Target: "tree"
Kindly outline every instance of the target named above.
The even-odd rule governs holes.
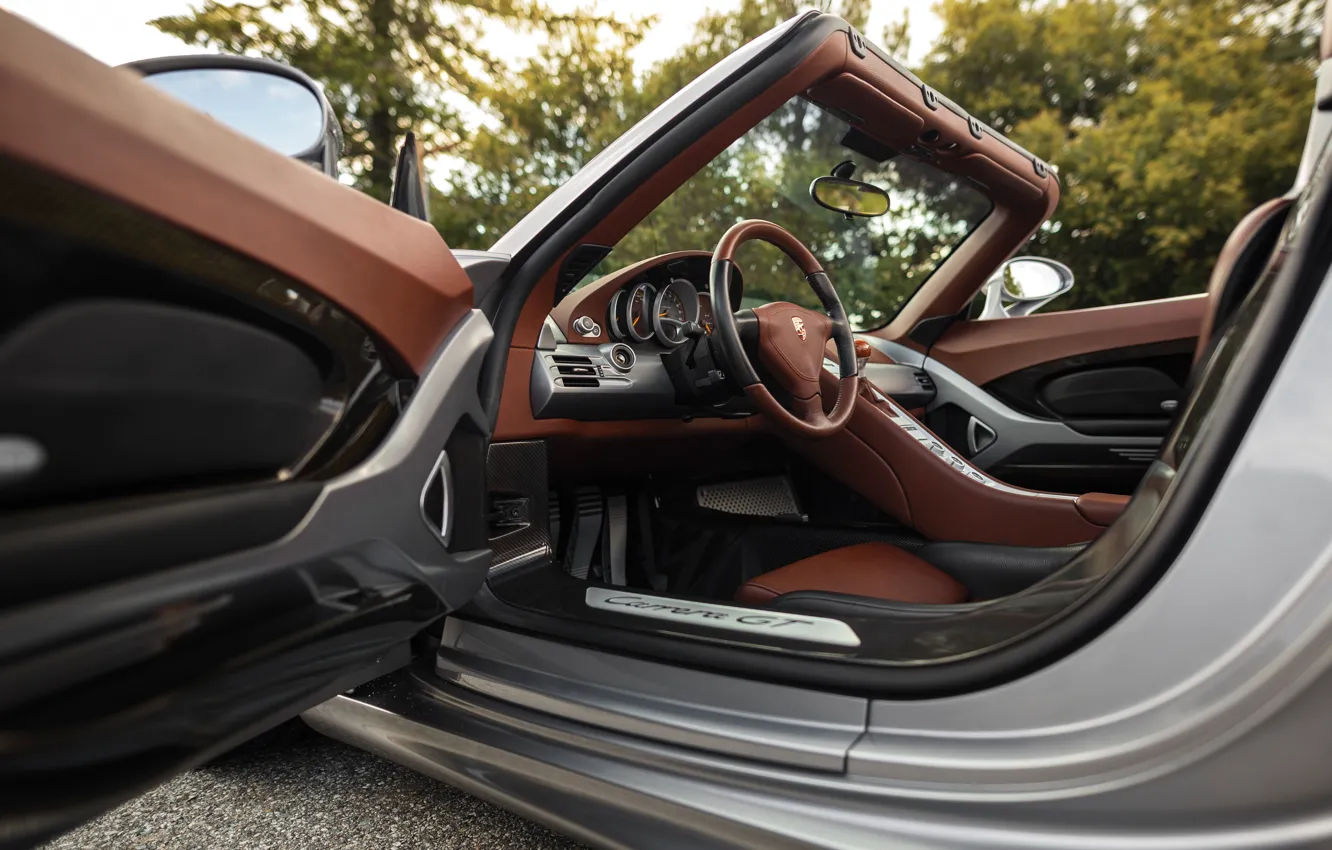
[[[494,80],[478,88],[476,102],[487,119],[467,133],[443,185],[431,205],[433,222],[451,246],[487,248],[505,231],[639,118],[632,105],[637,93],[630,50],[641,39],[643,22],[612,28],[592,19],[575,23],[552,36],[529,61],[496,75]]]
[[[481,45],[487,26],[498,22],[508,27],[545,34],[592,26],[621,29],[626,27],[613,19],[581,13],[555,15],[537,0],[273,0],[252,4],[208,0],[190,14],[157,18],[149,24],[187,42],[232,53],[262,56],[292,64],[322,83],[343,124],[344,165],[361,189],[384,201],[389,197],[397,143],[408,130],[414,130],[427,158],[459,151],[468,137],[464,116],[504,72],[501,60]]]
[[[1322,3],[1227,0],[1166,0],[1144,3],[1103,0],[942,0],[944,31],[920,73],[925,80],[1057,167],[1063,191],[1060,206],[1028,250],[1069,263],[1079,278],[1078,286],[1058,303],[1065,307],[1120,303],[1201,291],[1230,229],[1252,207],[1287,190],[1293,182],[1312,103],[1317,38],[1322,16]]]
[[[646,20],[611,28],[591,22],[563,30],[521,67],[496,75],[493,83],[483,88],[478,101],[488,118],[458,149],[458,157],[432,207],[434,223],[455,247],[488,247],[505,230],[634,123],[725,56],[810,5],[792,0],[745,0],[735,12],[705,14],[696,25],[694,38],[673,56],[638,75],[629,54],[652,21]],[[848,0],[833,10],[862,26],[868,14],[869,0]],[[644,238],[637,230],[602,270],[627,264]],[[666,238],[690,238],[687,228],[666,236],[661,223],[657,230]],[[722,186],[714,181],[712,195],[720,195]],[[657,221],[669,216],[669,210],[658,210]],[[709,170],[720,174],[726,167],[719,164]]]

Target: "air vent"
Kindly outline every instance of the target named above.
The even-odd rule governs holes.
[[[591,357],[576,355],[557,355],[552,356],[552,361],[558,364],[592,364]]]
[[[574,375],[597,376],[598,374],[596,367],[589,365],[559,365],[557,369],[560,375]]]
[[[555,304],[560,302],[568,293],[610,253],[611,247],[587,243],[575,247],[566,257],[560,268]]]
[[[593,378],[568,377],[558,379],[564,387],[577,388],[594,388],[599,387],[600,383],[597,379]]]

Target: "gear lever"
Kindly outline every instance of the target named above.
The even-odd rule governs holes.
[[[857,364],[857,375],[860,381],[865,381],[865,369],[871,354],[871,347],[869,343],[861,339],[854,340],[854,347]]]
[[[872,402],[877,402],[878,389],[866,378],[866,366],[871,354],[871,347],[869,343],[860,339],[855,339],[854,345],[857,363],[857,375],[859,380],[860,394],[866,399]]]

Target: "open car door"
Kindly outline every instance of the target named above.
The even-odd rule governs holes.
[[[0,15],[0,494],[0,846],[34,844],[410,658],[412,639],[479,590],[490,560],[482,511],[486,420],[477,395],[478,370],[492,336],[465,273],[434,229],[229,130],[125,72],[110,69],[14,17]]]

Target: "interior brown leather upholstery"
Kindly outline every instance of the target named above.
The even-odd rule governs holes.
[[[828,316],[787,302],[774,302],[756,307],[753,311],[759,326],[758,354],[764,365],[781,385],[796,398],[807,399],[819,395],[825,345],[831,339],[832,321]]]
[[[1078,496],[1075,505],[1080,514],[1091,523],[1101,526],[1107,526],[1116,521],[1126,508],[1131,498],[1126,495],[1099,493],[1087,493]]]
[[[1249,243],[1272,217],[1281,213],[1293,202],[1290,198],[1282,197],[1267,201],[1249,212],[1233,229],[1222,249],[1210,277],[1207,292],[1207,309],[1201,320],[1195,352],[1195,362],[1201,358],[1206,350],[1216,323],[1218,309],[1221,305],[1222,296],[1236,266]]]
[[[771,222],[760,219],[750,219],[739,222],[728,229],[719,241],[713,254],[714,261],[734,260],[735,250],[744,242],[757,239],[767,242],[781,249],[801,270],[804,275],[814,274],[823,270],[821,265],[809,249],[787,230]]]
[[[920,442],[893,422],[881,404],[861,398],[846,429],[834,436],[820,441],[791,441],[790,445],[817,464],[825,472],[855,490],[886,513],[932,539],[1024,546],[1062,546],[1094,540],[1105,528],[1089,521],[1077,509],[1073,495],[1045,493],[1014,487],[992,488],[953,471]],[[828,393],[836,378],[824,373],[824,393]],[[920,421],[911,417],[913,427],[930,432]]]
[[[966,588],[949,576],[916,556],[887,543],[869,542],[839,549],[808,558],[758,576],[742,585],[734,597],[738,602],[763,605],[784,594],[797,591],[817,591],[870,597],[903,602],[929,604],[951,604],[963,602],[968,598]]]
[[[1200,294],[1174,298],[1094,308],[1043,313],[994,321],[990,320],[969,320],[954,323],[930,350],[930,356],[979,385],[1022,369],[1060,359],[1115,348],[1193,338],[1197,335],[1208,305],[1206,297]]]
[[[0,11],[0,114],[20,117],[0,123],[0,153],[61,175],[250,256],[313,288],[367,325],[413,370],[423,371],[450,330],[473,306],[472,282],[431,224],[412,218],[305,165],[266,148],[150,86],[129,71],[112,69],[22,20]]]

